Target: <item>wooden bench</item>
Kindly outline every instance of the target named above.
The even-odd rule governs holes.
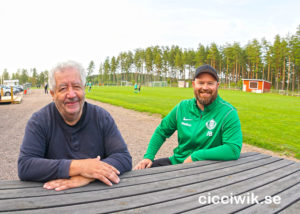
[[[179,213],[183,212],[192,213],[230,213],[234,212],[245,213],[272,213],[276,212],[289,213],[299,213],[300,207],[300,164],[292,161],[257,153],[243,153],[238,161],[204,161],[128,172],[121,176],[121,182],[110,187],[98,182],[91,183],[87,186],[59,192],[52,190],[46,190],[42,188],[43,183],[15,181],[0,181],[0,212],[9,213],[110,213],[114,212],[123,213]],[[242,197],[250,199],[251,194],[258,198],[259,204],[251,202],[247,203],[221,203],[222,198],[233,198]],[[280,198],[280,203],[265,204],[268,198]],[[214,203],[208,203],[209,197],[214,197]]]

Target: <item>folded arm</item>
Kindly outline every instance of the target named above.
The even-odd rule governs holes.
[[[18,160],[18,175],[21,180],[40,181],[46,181],[59,178],[69,178],[69,168],[72,160],[64,159],[46,159],[45,155],[47,148],[46,130],[38,124],[37,119],[34,115],[29,121],[26,127],[22,145],[21,144],[20,154]]]
[[[191,156],[192,161],[207,160],[235,160],[239,158],[241,149],[242,147],[242,134],[240,121],[239,119],[236,111],[232,111],[225,119],[223,124],[222,131],[222,145],[212,148],[195,151]]]

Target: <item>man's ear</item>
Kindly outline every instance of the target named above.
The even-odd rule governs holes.
[[[54,98],[54,91],[50,90],[50,95],[51,93],[52,98]]]

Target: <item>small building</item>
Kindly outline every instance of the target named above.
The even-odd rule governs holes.
[[[12,86],[19,85],[19,80],[3,80],[3,84],[8,86]]]
[[[260,93],[269,92],[271,88],[271,82],[265,80],[259,79],[243,79],[243,91],[249,92]]]
[[[178,81],[178,87],[181,88],[188,88],[189,86],[189,82],[187,81]]]
[[[185,86],[185,81],[178,81],[178,87],[180,88],[184,88]]]

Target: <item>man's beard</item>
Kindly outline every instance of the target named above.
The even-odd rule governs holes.
[[[195,96],[199,104],[206,105],[210,105],[217,97],[218,92],[217,88],[216,90],[213,94],[213,91],[208,89],[209,90],[202,90],[194,91]],[[208,97],[200,97],[201,92],[202,93],[208,93],[212,95]]]

